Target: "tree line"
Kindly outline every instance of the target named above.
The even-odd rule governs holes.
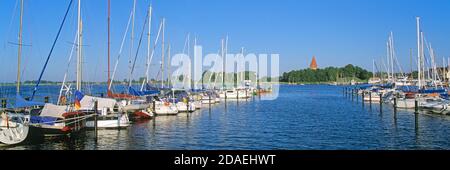
[[[349,64],[344,67],[339,68],[335,67],[329,67],[321,69],[314,70],[307,68],[309,69],[296,70],[288,72],[283,73],[280,79],[281,82],[298,83],[309,83],[332,82],[337,82],[345,80],[346,81],[352,80],[359,81],[368,81],[372,77],[372,73],[362,68],[357,66],[353,66],[352,64]]]

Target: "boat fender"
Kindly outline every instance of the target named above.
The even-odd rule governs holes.
[[[71,127],[67,126],[66,126],[60,130],[63,132],[70,132],[71,131]]]

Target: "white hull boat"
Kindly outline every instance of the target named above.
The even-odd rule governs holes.
[[[176,105],[177,108],[179,112],[192,112],[196,110],[195,105],[193,103],[189,103],[189,107],[187,103],[182,102],[178,102]]]
[[[179,112],[177,108],[174,104],[170,103],[160,102],[162,101],[156,101],[155,106],[157,108],[154,108],[155,115],[159,116],[164,115],[177,115]]]
[[[131,125],[127,114],[120,114],[120,118],[119,116],[99,116],[97,122],[97,128],[104,129],[112,129],[125,128]],[[89,128],[95,128],[95,121],[91,119],[86,122],[86,127]]]
[[[1,113],[0,122],[0,144],[9,145],[13,145],[21,143],[26,140],[27,137],[29,132],[29,128],[28,124],[30,119],[29,116],[20,115],[20,114],[5,113]]]

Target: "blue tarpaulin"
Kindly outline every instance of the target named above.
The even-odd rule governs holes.
[[[53,125],[56,124],[53,122],[57,121],[57,118],[51,117],[47,117],[35,116],[31,116],[30,121],[32,122],[30,123],[37,124]]]
[[[45,104],[46,103],[40,102],[28,101],[24,99],[21,95],[17,94],[16,97],[15,108],[23,108],[37,106],[44,106]]]
[[[145,96],[158,95],[160,92],[156,90],[150,90],[142,91],[138,91],[131,87],[129,87],[129,94],[135,96]]]

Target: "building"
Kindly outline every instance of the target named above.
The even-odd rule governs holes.
[[[311,61],[310,68],[312,70],[317,70],[318,68],[317,62],[315,56],[313,56],[312,63]]]

